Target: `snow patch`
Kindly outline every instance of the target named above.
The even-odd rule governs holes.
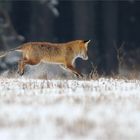
[[[0,83],[0,139],[6,140],[39,139],[44,140],[48,139],[52,140],[59,139],[69,140],[74,139],[89,139],[97,140],[95,139],[106,140],[110,139],[113,140],[119,139],[120,140],[130,139],[134,140],[139,140],[140,134],[139,132],[140,128],[140,86],[140,81],[138,80],[109,79],[101,78],[97,80],[84,81],[72,80],[39,80],[22,78],[16,79],[1,78]]]

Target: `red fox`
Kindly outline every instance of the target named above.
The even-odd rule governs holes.
[[[87,52],[88,46],[88,42],[89,44],[90,40],[77,40],[73,41],[65,43],[58,43],[40,42],[32,42],[26,43],[14,49],[10,50],[11,51],[18,51],[22,52],[22,57],[18,64],[18,73],[21,75],[25,74],[24,73],[24,68],[26,64],[34,65],[39,63],[42,62],[46,62],[50,63],[59,64],[64,68],[71,71],[73,73],[77,76],[82,76],[82,74],[77,70],[76,69],[74,64],[75,60],[77,57],[81,57],[82,59],[87,60],[88,58]]]

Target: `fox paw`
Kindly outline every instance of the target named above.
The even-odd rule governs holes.
[[[17,72],[21,77],[24,73],[24,71],[17,71]]]
[[[75,74],[76,78],[80,79],[84,77],[83,76],[82,74]]]

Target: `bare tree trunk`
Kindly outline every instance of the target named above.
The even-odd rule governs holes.
[[[10,48],[15,47],[20,44],[20,43],[24,41],[24,37],[19,35],[15,29],[13,25],[13,23],[10,16],[10,12],[12,11],[13,5],[12,7],[12,2],[4,2],[6,3],[0,2],[0,50],[6,50]]]
[[[93,38],[93,37],[95,34],[95,30],[94,26],[95,28],[94,21],[95,17],[94,12],[94,7],[95,3],[91,1],[75,1],[77,2],[73,2],[74,12],[74,37],[77,38],[85,39],[89,39]]]
[[[32,2],[31,19],[29,35],[31,37],[28,37],[30,41],[31,38],[34,41],[52,41],[52,40],[54,37],[53,32],[54,34],[53,26],[55,17],[54,16],[52,12],[45,3],[43,4],[37,1],[32,1]]]
[[[117,64],[116,49],[115,51],[113,42],[115,41],[116,43],[118,39],[118,3],[116,2],[102,2],[102,13],[103,25],[102,23],[103,27],[102,37],[103,39],[101,44],[102,45],[100,46],[104,48],[105,56],[105,62],[104,60],[106,74],[108,74],[113,73],[117,71]]]

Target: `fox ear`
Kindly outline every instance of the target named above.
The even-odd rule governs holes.
[[[84,40],[84,43],[87,44],[92,40]]]

